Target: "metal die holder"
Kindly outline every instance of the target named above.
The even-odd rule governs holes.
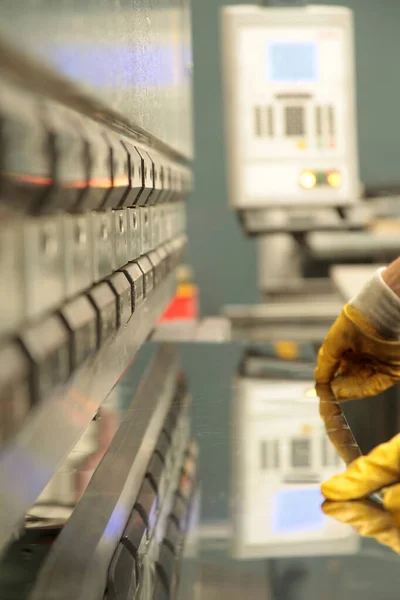
[[[63,214],[63,220],[65,259],[65,292],[67,299],[91,286],[93,282],[94,273],[93,258],[93,248],[91,216],[90,213],[81,215],[77,214],[73,215],[67,214]]]
[[[56,315],[52,315],[36,325],[23,329],[20,333],[19,337],[32,363],[33,377],[33,394],[35,401],[40,400],[47,396],[52,389],[59,384],[66,381],[70,373],[70,361],[69,352],[70,348],[69,339],[69,333],[67,327],[61,318]]]
[[[164,463],[159,454],[155,452],[152,457],[148,466],[147,469],[146,475],[154,489],[156,493],[157,497],[157,505],[160,506],[164,499],[167,485],[166,474],[164,470]]]
[[[151,249],[155,249],[160,243],[160,205],[150,206],[149,209],[150,226],[151,234]]]
[[[117,328],[117,304],[116,297],[114,293],[105,281],[94,286],[87,294],[97,312],[97,323],[98,343],[100,347],[109,338],[114,334]]]
[[[165,247],[166,246],[159,246],[157,249],[158,254],[160,259],[160,268],[161,278],[164,278],[168,272],[168,266],[167,253]]]
[[[159,244],[163,244],[168,239],[167,236],[167,223],[166,219],[167,211],[167,204],[161,204],[159,207]]]
[[[139,209],[141,220],[141,254],[145,254],[151,250],[151,241],[152,243],[151,234],[150,211],[150,207],[144,207],[144,206]]]
[[[154,271],[151,262],[147,256],[143,256],[136,261],[140,268],[143,273],[144,279],[143,278],[144,284],[144,297],[146,298],[154,288]]]
[[[170,546],[163,541],[161,544],[158,560],[156,564],[156,571],[170,598],[171,597],[172,591],[175,587],[176,583],[176,558]]]
[[[137,205],[139,198],[141,195],[145,185],[144,181],[143,164],[143,160],[141,155],[133,144],[133,143],[125,139],[124,139],[122,143],[128,153],[129,169],[129,187],[128,192],[123,201],[123,206],[130,207]]]
[[[110,286],[116,297],[117,307],[117,328],[124,326],[127,323],[131,316],[133,311],[132,298],[132,290],[130,281],[124,272],[120,271],[120,272],[115,273],[108,279],[108,283]]]
[[[103,597],[108,573],[116,589],[120,589],[121,578],[125,580],[128,571],[132,578],[136,573],[136,556],[130,552],[132,560],[126,558],[124,568],[115,569],[116,561],[123,550],[115,552],[121,545],[129,552],[129,545],[126,541],[127,525],[144,479],[146,470],[172,399],[178,366],[176,349],[169,347],[160,349],[145,376],[117,432],[82,497],[52,548],[33,589],[31,600],[48,600],[56,594],[60,600],[96,600]],[[96,569],[93,568],[93,556],[96,556]],[[112,562],[112,572],[108,571]],[[129,588],[125,582],[123,589]]]
[[[154,187],[153,164],[151,159],[149,155],[143,148],[136,146],[136,149],[139,154],[141,158],[141,162],[142,178],[143,188],[141,193],[136,203],[137,206],[143,206],[148,203],[151,196],[153,192]]]
[[[164,218],[165,220],[163,230],[164,228],[165,240],[166,241],[171,240],[172,236],[172,231],[173,225],[172,220],[173,204],[169,203],[163,206],[164,210]]]
[[[115,253],[114,234],[115,230],[114,223],[114,214],[111,210],[104,212],[92,212],[91,217],[93,244],[94,281],[98,281],[108,276],[114,271],[115,261]]]
[[[2,224],[0,228],[0,334],[8,333],[17,327],[22,321],[25,315],[26,303],[27,299],[25,295],[23,267],[23,230],[20,222],[14,221],[9,221]]]
[[[112,211],[114,224],[114,233],[115,255],[115,268],[119,268],[127,263],[129,259],[128,256],[128,214],[126,208]]]
[[[85,161],[85,143],[78,128],[76,113],[54,102],[45,101],[42,112],[43,120],[43,126],[48,132],[52,163],[52,185],[49,193],[40,207],[40,212],[70,211],[76,207],[87,186],[87,177]]]
[[[134,507],[144,521],[146,528],[146,539],[148,540],[153,532],[157,520],[158,502],[157,490],[156,488],[147,475],[143,480],[140,490],[136,499]]]
[[[70,332],[70,356],[71,372],[80,366],[89,355],[96,351],[98,345],[97,314],[93,305],[85,295],[81,295],[67,303],[61,310],[60,313]]]
[[[77,207],[77,211],[97,210],[101,209],[112,189],[111,150],[109,144],[104,135],[104,128],[94,121],[86,119],[82,119],[82,132],[85,142],[85,158],[87,178],[87,187],[84,194]]]
[[[61,216],[33,218],[26,219],[23,224],[24,236],[25,290],[25,296],[27,300],[26,311],[27,318],[34,318],[61,304],[65,296],[64,252],[63,217]]]
[[[173,167],[169,161],[165,160],[161,167],[162,189],[162,193],[160,198],[160,202],[164,203],[173,199],[172,184],[172,171]]]
[[[137,586],[136,573],[136,564],[135,557],[123,543],[119,543],[112,559],[108,572],[106,600],[129,600],[135,598]]]
[[[130,164],[128,151],[116,134],[112,132],[105,133],[110,150],[111,171],[112,179],[112,188],[107,196],[101,209],[113,208],[115,209],[123,205],[125,197],[127,196],[130,189]]]
[[[148,201],[148,204],[153,205],[158,203],[161,199],[163,190],[162,171],[162,165],[161,158],[158,153],[157,153],[152,150],[149,152],[147,152],[151,162],[151,168],[152,172],[153,184],[154,189]]]
[[[128,248],[128,260],[132,261],[139,257],[141,253],[141,229],[140,208],[127,208],[127,226]]]
[[[10,343],[0,348],[0,447],[18,431],[31,407],[31,396],[30,392],[31,382],[31,368],[29,361],[21,347],[16,343]]]
[[[159,253],[158,250],[153,250],[148,254],[148,258],[153,268],[154,286],[158,285],[160,281],[161,281],[163,277],[162,268],[161,258]]]
[[[132,312],[136,311],[140,307],[144,300],[144,275],[138,264],[136,263],[130,263],[121,269],[121,270],[126,276],[130,283],[131,289],[131,296]]]
[[[186,200],[193,190],[193,175],[192,170],[186,167],[182,167],[182,184],[183,200]]]
[[[181,191],[182,187],[181,178],[181,170],[179,166],[173,165],[171,171],[171,193],[170,197],[168,201],[170,202],[177,201],[181,199]]]
[[[63,385],[55,386],[57,380],[66,378],[71,363],[69,354],[71,333],[61,316],[45,317],[44,322],[22,330],[20,339],[30,359],[32,378],[32,402],[41,398],[41,392],[52,388],[46,402],[36,402],[21,430],[21,434],[11,437],[0,453],[0,551],[6,546],[27,512],[42,492],[65,457],[80,439],[100,407],[153,329],[155,324],[168,306],[176,290],[175,273],[170,273],[142,304],[137,307],[125,327],[121,327],[109,343],[105,343],[71,374]],[[135,404],[133,411],[133,419],[139,435],[136,440],[136,429],[130,440],[148,452],[148,436],[142,444],[143,413],[149,408],[151,416],[155,407],[149,402],[151,393],[148,388],[142,401],[144,412]],[[139,271],[138,282],[143,283],[143,274],[135,262],[127,266],[129,272]],[[90,501],[90,510],[97,512],[93,517],[97,523],[98,509],[97,504]],[[157,366],[150,379],[152,384],[158,381],[159,369]],[[65,588],[66,598],[76,597]],[[116,546],[112,546],[107,567]],[[141,287],[135,283],[134,288],[135,293]],[[113,302],[117,305],[114,293],[108,289],[113,296]],[[136,471],[131,482],[136,481]],[[125,486],[126,478],[124,474],[122,480]],[[143,475],[148,461],[146,457]],[[16,460],[20,468],[15,470]],[[166,389],[163,384],[161,388],[165,393]],[[70,548],[67,561],[71,558]],[[168,364],[168,374],[172,365]],[[76,536],[72,544],[76,546]],[[43,462],[44,452],[47,458]],[[108,494],[100,494],[105,498]]]
[[[143,514],[143,510],[142,503],[138,506],[136,501],[135,507],[130,515],[122,537],[121,542],[128,550],[135,560],[135,577],[137,585],[140,583],[140,571],[139,566],[141,559],[145,552],[148,538],[148,524],[146,518]],[[147,479],[145,479],[138,497],[139,499],[143,494],[143,488],[145,485],[150,486],[150,492],[154,493]],[[111,574],[111,567],[109,570],[109,578]]]
[[[36,97],[19,88],[2,81],[0,85],[0,197],[2,206],[9,210],[32,214],[36,212],[52,183],[51,174],[51,157],[47,132],[43,127],[39,115],[39,110]]]

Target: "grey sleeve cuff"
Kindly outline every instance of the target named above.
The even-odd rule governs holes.
[[[382,268],[377,270],[373,277],[366,283],[360,291],[349,303],[362,312],[372,323],[383,337],[394,340],[400,339],[400,299],[382,279],[381,273],[384,269]]]

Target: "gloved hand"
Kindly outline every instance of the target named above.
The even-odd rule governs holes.
[[[389,547],[396,552],[400,554],[400,516],[397,512],[393,513],[383,510],[372,503],[373,502],[362,500],[364,501],[340,502],[332,502],[326,501],[322,506],[322,510],[326,515],[335,519],[340,522],[352,526],[360,536],[373,538],[380,543]]]
[[[380,445],[374,449],[366,456],[361,456],[352,462],[344,473],[333,477],[321,486],[322,493],[329,502],[323,504],[324,512],[342,522],[350,524],[362,535],[376,538],[379,542],[391,547],[400,554],[400,433],[390,441]],[[387,513],[366,499],[369,494],[382,489],[383,502]]]
[[[335,397],[338,401],[377,395],[400,380],[400,342],[385,339],[358,308],[350,304],[346,304],[342,312],[330,329],[319,351],[315,373],[316,384],[329,384]]]

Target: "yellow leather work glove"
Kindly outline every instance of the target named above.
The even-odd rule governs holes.
[[[391,440],[378,446],[365,456],[361,456],[352,462],[344,473],[333,477],[321,486],[322,495],[330,502],[325,502],[323,506],[324,512],[342,522],[352,525],[361,535],[376,538],[379,542],[391,547],[400,554],[400,433]],[[366,499],[370,494],[382,489],[383,503],[387,513]]]
[[[374,538],[378,542],[389,547],[396,552],[400,554],[400,515],[397,513],[392,513],[375,506],[369,501],[364,501],[340,502],[330,502],[326,501],[322,506],[323,512],[328,516],[333,518],[342,523],[350,525],[360,536]]]
[[[316,384],[329,384],[335,397],[338,401],[377,395],[400,380],[400,342],[388,340],[381,337],[362,312],[350,304],[346,304],[342,312],[330,329],[319,351],[315,373]]]

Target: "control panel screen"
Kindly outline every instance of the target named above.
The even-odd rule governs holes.
[[[274,83],[311,83],[317,81],[317,45],[312,42],[270,42],[267,46],[267,54],[269,77],[270,81]]]
[[[277,493],[274,498],[274,503],[272,529],[274,534],[287,534],[311,532],[319,530],[323,525],[325,518],[321,508],[323,500],[322,494],[318,488],[304,489],[296,489],[282,490]]]

